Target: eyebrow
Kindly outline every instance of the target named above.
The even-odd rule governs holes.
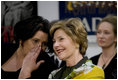
[[[35,37],[31,39],[36,40],[37,40],[41,41],[41,39],[36,37]],[[47,40],[42,41],[48,43],[48,40]]]
[[[61,35],[56,38],[61,38],[62,36]],[[53,39],[54,41],[54,38]]]

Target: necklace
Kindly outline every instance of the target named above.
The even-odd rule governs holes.
[[[102,56],[101,54],[102,60],[104,63],[102,67],[102,69],[105,69],[106,65],[110,59],[111,57],[112,59],[115,54],[117,50],[115,50],[112,56],[107,59],[105,63],[105,61],[103,57],[103,53]]]
[[[104,61],[103,55],[100,56],[102,56],[102,60],[104,63],[102,67],[102,69],[104,69],[107,62]],[[107,61],[108,61],[108,60],[107,59]]]

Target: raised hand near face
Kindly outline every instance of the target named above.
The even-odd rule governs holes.
[[[35,46],[29,53],[28,53],[24,59],[21,70],[19,76],[19,78],[27,78],[31,77],[31,75],[32,71],[36,70],[40,65],[42,63],[44,63],[44,60],[39,60],[41,61],[36,62],[37,58],[39,55],[41,51],[41,49],[40,45]]]

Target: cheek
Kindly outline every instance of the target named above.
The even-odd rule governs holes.
[[[115,42],[115,37],[111,36],[107,36],[106,39],[106,43],[109,44],[114,44]]]
[[[96,36],[97,40],[99,38],[99,34],[97,34]]]
[[[109,41],[114,41],[116,39],[112,36],[108,36],[105,38]]]
[[[115,39],[111,38],[110,38],[106,41],[109,43],[114,43],[115,41]]]
[[[53,45],[53,49],[56,55],[56,50],[54,46]]]
[[[27,43],[25,44],[24,45],[24,49],[23,47],[24,51],[24,54],[28,54],[28,53],[34,46],[34,45]]]

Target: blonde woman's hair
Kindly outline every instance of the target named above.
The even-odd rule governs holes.
[[[113,29],[114,34],[117,38],[117,16],[107,15],[109,16],[104,17],[100,23],[98,24],[97,29],[98,29],[100,24],[103,22],[107,22],[111,24]]]
[[[84,28],[84,26],[79,18],[69,18],[71,19],[67,19],[59,21],[52,25],[50,31],[50,35],[53,37],[56,30],[58,29],[62,29],[76,44],[77,42],[77,46],[79,49],[81,54],[84,55],[85,55],[87,47],[88,47],[87,33]]]

